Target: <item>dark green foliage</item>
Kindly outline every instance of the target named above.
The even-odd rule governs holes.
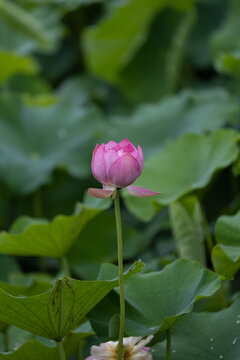
[[[166,359],[166,330],[172,339],[171,360],[219,359],[239,360],[240,307],[239,303],[240,235],[239,155],[240,123],[239,87],[240,65],[240,6],[238,0],[11,0],[1,0],[0,5],[0,359],[25,360],[59,360],[56,341],[62,340],[68,360],[87,358],[91,345],[118,338],[119,302],[115,219],[111,199],[103,200],[87,197],[88,187],[102,187],[91,175],[91,155],[96,144],[126,138],[143,148],[145,168],[135,184],[163,193],[157,197],[145,198],[132,197],[122,190],[121,196],[124,248],[126,315],[125,336],[143,336],[154,334],[152,354],[155,360]]]

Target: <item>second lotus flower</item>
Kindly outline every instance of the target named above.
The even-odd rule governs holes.
[[[123,355],[123,360],[152,360],[152,356],[150,352],[149,353],[150,348],[145,346],[147,344],[153,339],[153,335],[149,335],[146,339],[142,339],[142,337],[128,337],[123,339],[123,346],[124,350]],[[91,351],[91,356],[90,356],[84,360],[118,360],[118,341],[108,341],[110,342],[103,343],[98,346],[92,346]]]
[[[87,193],[91,196],[101,198],[106,198],[112,196],[114,198],[117,188],[125,188],[132,196],[145,197],[161,194],[159,192],[155,192],[141,187],[131,186],[132,183],[138,178],[142,171],[143,167],[143,153],[141,148],[138,144],[138,151],[135,146],[126,138],[117,144],[115,141],[111,141],[106,144],[96,145],[96,146],[93,152],[91,168],[94,176],[97,180],[103,184],[103,189],[90,188]]]

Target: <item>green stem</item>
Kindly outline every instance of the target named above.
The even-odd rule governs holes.
[[[114,202],[115,207],[116,227],[117,231],[118,253],[118,273],[119,279],[120,301],[120,323],[119,334],[118,355],[118,360],[122,360],[123,346],[124,327],[125,317],[125,311],[124,290],[123,269],[123,256],[122,235],[121,215],[120,213],[119,194],[119,190],[117,190],[116,196]]]
[[[206,240],[208,249],[211,256],[211,254],[213,246],[213,240],[209,230],[208,223],[204,210],[202,208],[203,220],[203,225],[206,236]]]
[[[58,342],[57,341],[57,345],[59,354],[59,359],[62,360],[66,360],[66,357],[62,341]]]
[[[61,260],[62,269],[64,273],[65,276],[70,277],[71,277],[71,272],[68,261],[66,257],[62,257]]]
[[[39,187],[33,194],[32,200],[33,202],[33,213],[35,218],[41,218],[42,216],[42,205],[41,190]],[[47,270],[48,267],[46,258],[40,257],[39,262],[40,271],[44,273],[48,271]]]
[[[203,222],[203,228],[205,233],[207,246],[210,256],[211,258],[212,247],[213,249],[214,243],[214,242],[210,232],[209,229],[207,218],[203,207],[202,200],[199,196],[199,195],[196,194],[197,198],[198,197],[201,209],[202,216]]]
[[[83,360],[83,355],[82,351],[83,345],[83,341],[81,340],[79,340],[78,347],[77,355],[78,355],[77,359],[79,360]]]
[[[40,257],[39,260],[39,267],[41,272],[43,273],[47,273],[48,269],[46,258]]]
[[[171,360],[171,339],[170,330],[165,331],[167,332],[167,341],[166,356],[166,360]]]
[[[34,217],[38,218],[42,217],[42,204],[41,191],[39,187],[33,194],[33,207]]]
[[[7,329],[3,332],[4,342],[4,352],[8,352],[9,350],[8,338]]]

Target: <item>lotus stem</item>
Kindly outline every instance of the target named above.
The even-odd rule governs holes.
[[[66,257],[63,257],[61,258],[62,270],[64,274],[64,276],[71,277],[71,272],[68,261]]]
[[[119,190],[117,190],[116,195],[114,202],[115,207],[116,227],[117,232],[118,254],[118,273],[119,279],[120,301],[120,322],[119,333],[118,354],[118,360],[122,360],[123,348],[124,327],[125,317],[125,311],[124,290],[123,268],[123,256],[122,235],[121,215],[120,213],[119,192]]]
[[[59,353],[59,359],[62,360],[66,360],[66,357],[62,341],[58,342],[57,341],[57,345]]]
[[[170,329],[169,329],[165,332],[167,332],[167,339],[166,354],[166,360],[171,360],[171,338]]]
[[[4,344],[4,351],[7,352],[9,351],[9,347],[8,338],[7,329],[3,332]]]

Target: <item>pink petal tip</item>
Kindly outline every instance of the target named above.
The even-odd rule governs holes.
[[[114,190],[108,190],[93,188],[89,188],[88,191],[88,195],[93,197],[105,199],[109,197],[113,194]]]
[[[134,186],[128,186],[127,188],[126,186],[126,191],[131,195],[137,197],[146,197],[153,196],[161,194],[161,192],[156,192],[149,190],[145,188]]]

